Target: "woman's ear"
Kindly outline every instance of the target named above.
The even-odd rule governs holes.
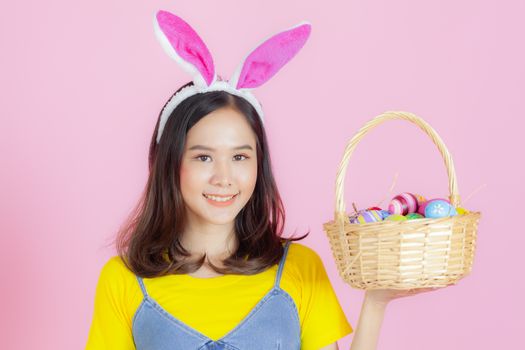
[[[310,35],[311,29],[311,25],[307,22],[302,22],[294,27],[279,33],[266,40],[250,53],[241,63],[236,70],[229,82],[233,86],[237,89],[250,89],[258,87],[265,83],[271,78],[287,63],[293,58],[304,45]]]
[[[155,14],[154,19],[155,33],[165,51],[186,71],[191,74],[194,84],[198,86],[205,87],[211,85],[216,78],[215,68],[211,54],[207,47],[203,41],[191,26],[179,17],[167,11],[160,10]]]

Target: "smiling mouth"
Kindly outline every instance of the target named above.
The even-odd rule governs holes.
[[[235,194],[236,195],[224,196],[217,196],[205,194],[203,192],[203,196],[208,199],[218,202],[226,202],[236,197],[239,193]]]

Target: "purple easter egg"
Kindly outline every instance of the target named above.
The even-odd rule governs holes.
[[[384,219],[383,218],[380,212],[376,210],[365,210],[360,213],[356,218],[354,223],[361,223],[361,224],[381,221]]]

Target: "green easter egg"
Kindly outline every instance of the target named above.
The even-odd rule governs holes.
[[[418,213],[410,213],[406,215],[407,220],[412,220],[417,219],[424,218],[424,216]]]
[[[407,219],[408,218],[404,216],[399,214],[393,214],[389,216],[384,220],[393,221],[406,221]]]

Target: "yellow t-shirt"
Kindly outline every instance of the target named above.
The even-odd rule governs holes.
[[[171,275],[143,279],[148,294],[168,312],[181,321],[213,340],[218,340],[236,326],[274,285],[278,264],[256,275],[237,275],[231,274],[208,278],[198,278],[187,275]],[[301,329],[301,350],[316,350],[335,342],[353,331],[339,303],[319,255],[312,249],[299,243],[291,243],[289,248],[280,283],[280,287],[292,297],[298,309]],[[96,289],[93,318],[87,343],[86,350],[135,350],[132,334],[132,319],[144,296],[136,277],[124,264],[119,256],[113,256],[106,262],[101,271]]]

